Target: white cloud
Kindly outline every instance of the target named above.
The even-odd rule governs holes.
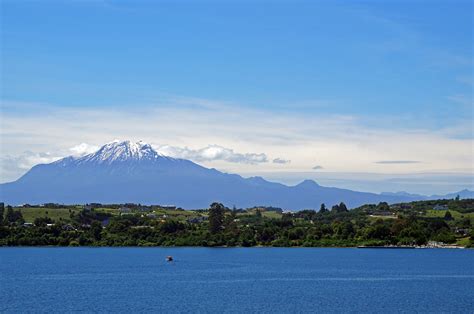
[[[77,156],[82,156],[95,152],[99,147],[99,146],[87,144],[88,143],[82,143],[69,148],[69,151],[73,152],[72,153],[72,155]]]
[[[421,163],[421,161],[407,160],[380,160],[382,161],[377,161],[374,163],[379,164],[408,164]]]
[[[275,158],[274,160],[273,158],[273,163],[280,164],[286,164],[291,163],[291,160],[288,160],[280,158]]]
[[[168,145],[157,146],[156,150],[164,155],[179,158],[190,159],[198,162],[203,161],[224,161],[233,163],[252,164],[264,163],[268,161],[266,154],[262,153],[236,153],[233,149],[227,148],[217,145],[209,145],[203,148],[197,149],[190,149],[186,147],[182,148]]]
[[[15,162],[16,166],[21,169],[29,169],[32,165],[48,163],[52,162],[62,157],[52,154],[48,152],[44,153],[36,153],[29,151],[25,151],[24,153],[18,156],[14,156],[14,157],[7,155],[3,158],[11,162]]]
[[[68,150],[60,149],[53,153],[49,152],[35,152],[28,150],[19,153],[13,156],[11,155],[3,155],[0,159],[0,171],[2,182],[14,180],[16,179],[37,164],[45,164],[53,162],[71,154],[74,156],[82,156],[97,150],[98,146],[82,143],[69,148]]]
[[[44,153],[35,153],[30,151],[26,151],[16,156],[5,155],[0,158],[0,174],[3,181],[10,181],[15,179],[35,165],[39,164],[43,164],[52,162],[61,158],[62,157],[48,152]]]

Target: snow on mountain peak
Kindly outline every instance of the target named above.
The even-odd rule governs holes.
[[[133,142],[129,140],[123,141],[114,140],[114,141],[106,144],[97,151],[78,159],[79,162],[111,163],[116,161],[139,160],[155,160],[162,156],[153,149],[150,144],[143,142],[144,141]]]

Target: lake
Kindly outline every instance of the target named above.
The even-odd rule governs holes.
[[[273,313],[296,312],[439,312],[474,313],[474,250],[422,249],[339,249],[317,248],[0,248],[0,312],[132,312],[248,312]],[[173,255],[175,262],[165,262],[166,255]]]

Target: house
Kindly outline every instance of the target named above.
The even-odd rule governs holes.
[[[65,224],[67,225],[63,225],[62,228],[63,230],[70,231],[77,230],[70,224]]]
[[[393,216],[393,213],[389,211],[377,211],[373,213],[375,214],[373,215],[382,216]]]
[[[174,205],[163,205],[159,207],[163,208],[161,209],[170,210],[175,210],[178,208]]]
[[[445,243],[441,242],[433,241],[428,241],[426,245],[427,247],[434,248],[439,248],[445,246]]]
[[[131,215],[132,213],[132,209],[128,207],[123,207],[125,206],[119,208],[119,209],[121,217],[123,215]]]
[[[102,204],[98,203],[89,203],[91,204],[87,204],[83,206],[83,209],[87,211],[91,211],[97,208],[103,207],[102,206]]]
[[[131,212],[131,208],[123,206],[124,207],[120,207],[119,210],[121,213],[129,213]]]
[[[455,233],[459,234],[463,236],[468,236],[470,233],[470,229],[468,228],[461,228],[455,227]]]
[[[447,205],[443,205],[437,204],[433,207],[433,210],[448,210],[448,206]]]

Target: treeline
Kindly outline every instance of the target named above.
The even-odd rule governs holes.
[[[320,211],[308,210],[291,213],[284,213],[278,218],[267,217],[263,211],[256,209],[246,211],[229,209],[219,203],[213,203],[208,210],[199,212],[203,219],[185,221],[169,217],[153,217],[138,213],[123,215],[113,215],[109,213],[92,210],[83,210],[77,214],[71,213],[69,221],[55,221],[48,217],[37,217],[32,224],[25,224],[21,212],[10,207],[2,208],[0,227],[0,245],[5,246],[230,246],[262,246],[289,247],[293,246],[316,247],[328,247],[332,246],[347,247],[362,245],[423,245],[430,241],[454,243],[460,238],[467,239],[467,246],[472,245],[474,236],[470,218],[466,218],[454,220],[452,216],[436,217],[427,217],[419,216],[414,212],[398,213],[396,217],[383,218],[371,217],[364,208],[349,211],[343,203],[334,206],[329,210],[322,206]],[[391,208],[385,202],[370,208],[373,213],[383,213]]]

